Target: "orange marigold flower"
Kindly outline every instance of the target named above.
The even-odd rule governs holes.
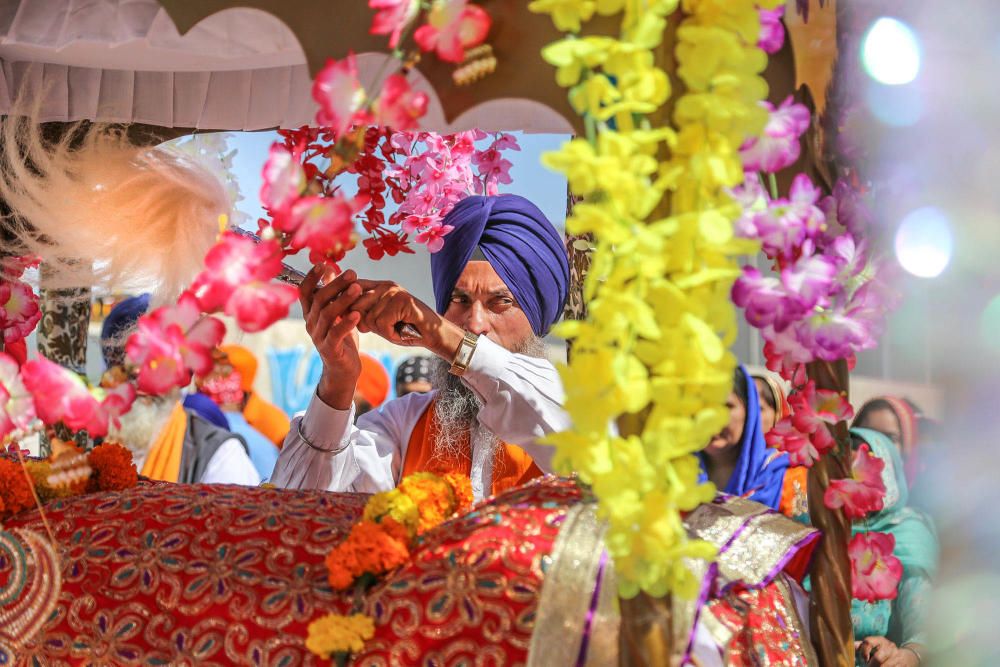
[[[131,455],[128,449],[118,443],[105,443],[93,449],[88,456],[88,462],[92,471],[87,491],[120,491],[134,487],[138,481],[138,474]]]
[[[32,489],[19,463],[6,459],[0,459],[0,500],[2,507],[0,518],[7,518],[34,506],[35,502]]]
[[[450,472],[442,475],[451,488],[456,501],[455,513],[464,513],[470,509],[474,500],[470,476],[459,473]]]
[[[402,565],[409,559],[409,552],[405,540],[396,539],[379,524],[363,521],[354,525],[347,540],[354,543],[359,564],[363,573],[367,572],[375,575],[379,575]]]
[[[441,523],[455,511],[456,502],[452,487],[440,476],[427,472],[412,474],[404,478],[398,487],[402,493],[410,497],[419,509],[420,517],[417,531],[421,534],[435,527]]]
[[[390,516],[385,516],[378,522],[380,526],[388,535],[404,544],[408,545],[411,538],[412,537],[407,527]]]

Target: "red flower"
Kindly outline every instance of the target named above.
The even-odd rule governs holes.
[[[88,390],[82,379],[74,373],[40,356],[25,363],[20,373],[26,389],[36,398],[35,404],[39,418],[48,425],[62,423],[72,430],[89,429],[98,437],[106,434],[107,424],[105,419],[102,429],[100,422],[100,403]]]
[[[848,551],[851,564],[852,578],[852,596],[857,599],[871,602],[896,599],[897,589],[903,573],[903,567],[900,560],[893,555],[895,540],[893,534],[870,532],[854,534],[849,544]]]
[[[405,238],[393,233],[385,233],[364,240],[363,244],[369,254],[370,258],[377,261],[385,255],[394,256],[401,252],[409,254],[414,254],[414,252],[410,247]]]
[[[154,394],[163,394],[173,388],[189,384],[193,372],[199,375],[207,374],[213,365],[211,351],[220,344],[225,332],[225,326],[216,318],[203,316],[199,310],[197,298],[189,291],[182,294],[176,305],[157,309],[151,313],[140,318],[137,331],[126,341],[126,357],[129,362],[140,367],[137,386],[141,391]]]
[[[416,30],[413,37],[422,51],[436,51],[438,58],[448,62],[463,62],[465,50],[481,44],[485,39],[490,29],[491,21],[489,14],[479,6],[467,4],[467,0],[434,0],[427,17],[427,23]]]
[[[11,343],[26,338],[36,326],[41,317],[38,298],[28,284],[18,280],[12,281],[0,280],[0,330],[2,330],[4,343]]]
[[[872,454],[867,444],[863,444],[854,454],[851,478],[839,479],[831,481],[824,495],[824,502],[827,507],[833,509],[843,508],[845,515],[852,519],[859,519],[872,512],[880,511],[884,505],[884,495],[886,491],[881,475],[886,463]]]
[[[789,463],[793,466],[812,466],[820,455],[816,447],[808,436],[802,433],[793,426],[790,417],[784,417],[764,436],[768,446],[787,453],[789,457]]]
[[[365,99],[365,92],[360,83],[354,53],[349,53],[347,57],[339,61],[329,59],[324,67],[315,78],[312,90],[313,99],[321,106],[316,117],[317,124],[329,129],[337,140],[353,126],[367,122],[367,117],[363,110]]]
[[[427,93],[414,91],[405,75],[397,73],[387,78],[375,106],[375,119],[378,124],[400,131],[415,129],[418,124],[418,120],[426,114],[429,99]]]
[[[402,32],[416,16],[420,5],[419,0],[369,0],[369,6],[377,11],[370,30],[370,34],[390,35],[389,47],[394,49],[398,46]]]
[[[300,199],[293,208],[292,215],[300,220],[291,242],[291,247],[297,250],[304,248],[310,248],[310,261],[316,264],[331,259],[336,262],[355,244],[353,216],[365,206],[367,199],[361,196],[350,199],[341,195],[330,197],[313,196]]]

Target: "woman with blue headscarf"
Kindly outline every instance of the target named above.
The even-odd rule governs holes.
[[[779,509],[788,461],[788,456],[767,447],[761,425],[760,402],[755,383],[751,380],[745,368],[739,366],[734,373],[734,386],[727,403],[730,413],[729,423],[712,438],[700,455],[705,478],[726,494],[748,498],[774,509]]]
[[[924,632],[926,611],[929,607],[931,587],[938,566],[939,545],[932,522],[925,514],[908,506],[909,492],[904,464],[900,451],[889,438],[877,431],[858,428],[851,431],[856,447],[867,442],[873,455],[883,461],[882,479],[886,489],[883,509],[855,522],[852,529],[853,533],[874,532],[891,534],[895,540],[893,555],[901,561],[904,570],[894,600],[880,600],[875,603],[852,599],[851,614],[855,637],[859,642],[856,665],[884,665],[892,667],[915,667],[921,664],[925,642]]]

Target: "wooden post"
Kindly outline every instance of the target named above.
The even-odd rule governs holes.
[[[850,476],[850,442],[847,422],[840,422],[831,430],[837,442],[835,449],[823,457],[810,469],[808,479],[808,497],[810,518],[812,525],[823,533],[811,566],[811,595],[810,618],[812,640],[821,664],[825,667],[852,667],[854,663],[854,646],[853,629],[850,614],[851,588],[851,574],[847,548],[851,535],[851,522],[842,512],[825,507],[823,496],[831,481]],[[832,390],[847,396],[849,388],[848,370],[846,360],[834,362],[814,362],[807,367],[809,378],[815,381],[817,389]]]

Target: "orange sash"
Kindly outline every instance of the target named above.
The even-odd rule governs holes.
[[[447,459],[435,454],[435,445],[437,438],[437,422],[433,418],[435,401],[433,400],[414,426],[404,458],[402,476],[424,471],[461,473],[467,476],[471,474],[471,454],[465,453],[459,460]],[[543,474],[530,456],[520,447],[502,442],[498,448],[494,464],[491,491],[493,495],[522,484]],[[470,448],[464,447],[462,452],[469,452]]]
[[[177,483],[179,477],[184,438],[187,427],[187,416],[180,401],[178,401],[167,422],[148,452],[141,474],[150,479]]]

